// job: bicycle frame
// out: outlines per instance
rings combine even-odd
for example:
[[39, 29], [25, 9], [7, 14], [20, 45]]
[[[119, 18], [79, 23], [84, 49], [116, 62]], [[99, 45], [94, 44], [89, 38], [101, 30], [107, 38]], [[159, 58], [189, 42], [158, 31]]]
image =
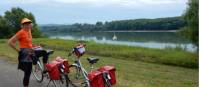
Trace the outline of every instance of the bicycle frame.
[[[79, 70], [80, 68], [80, 71], [78, 71], [78, 75], [80, 72], [81, 71], [83, 75], [87, 85], [87, 87], [90, 87], [90, 82], [88, 76], [87, 78], [88, 74], [87, 71], [84, 69], [81, 63], [80, 58], [77, 58], [76, 62], [73, 64], [71, 65], [78, 67]], [[108, 73], [104, 73], [103, 76], [104, 79], [106, 83], [107, 87], [112, 87], [109, 81], [108, 81], [110, 77]], [[94, 68], [93, 65], [90, 65], [90, 69], [92, 69], [90, 71]]]
[[88, 73], [87, 72], [83, 67], [81, 63], [80, 58], [76, 58], [78, 59], [75, 61], [78, 61], [73, 64], [71, 64], [79, 68], [77, 69], [80, 69], [79, 74], [80, 72], [81, 70], [82, 75], [83, 75], [87, 85], [87, 87], [91, 87], [90, 86], [89, 78], [87, 77]]
[[42, 71], [44, 71], [44, 66], [42, 62], [41, 64], [40, 58], [37, 62], [37, 65], [38, 63], [39, 67], [42, 67]]

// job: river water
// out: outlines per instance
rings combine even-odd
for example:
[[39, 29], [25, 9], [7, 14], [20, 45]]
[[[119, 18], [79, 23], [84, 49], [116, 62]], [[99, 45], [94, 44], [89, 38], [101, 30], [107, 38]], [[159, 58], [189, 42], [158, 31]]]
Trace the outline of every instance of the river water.
[[98, 43], [109, 44], [127, 45], [130, 46], [138, 46], [142, 47], [155, 48], [162, 49], [167, 48], [171, 48], [180, 47], [188, 51], [193, 52], [197, 49], [196, 48], [191, 42], [186, 39], [185, 39], [179, 35], [175, 32], [83, 32], [69, 32], [59, 33], [56, 32], [52, 33], [45, 33], [50, 36], [50, 38], [68, 39], [75, 40], [81, 40], [94, 41]]

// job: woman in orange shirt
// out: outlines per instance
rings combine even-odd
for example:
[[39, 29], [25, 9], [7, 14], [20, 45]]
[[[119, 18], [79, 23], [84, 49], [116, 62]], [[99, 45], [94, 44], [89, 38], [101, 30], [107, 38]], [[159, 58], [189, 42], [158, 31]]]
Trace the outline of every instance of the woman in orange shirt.
[[[20, 70], [24, 71], [24, 75], [23, 82], [24, 87], [28, 87], [32, 68], [32, 63], [33, 61], [31, 56], [29, 56], [33, 53], [32, 46], [32, 36], [31, 32], [32, 26], [32, 21], [26, 18], [24, 18], [24, 20], [23, 18], [21, 22], [22, 28], [22, 29], [17, 32], [14, 36], [9, 39], [8, 44], [15, 50], [19, 53], [18, 59], [19, 63], [18, 65], [18, 69], [22, 69]], [[19, 48], [16, 47], [16, 41], [20, 42], [19, 43]]]

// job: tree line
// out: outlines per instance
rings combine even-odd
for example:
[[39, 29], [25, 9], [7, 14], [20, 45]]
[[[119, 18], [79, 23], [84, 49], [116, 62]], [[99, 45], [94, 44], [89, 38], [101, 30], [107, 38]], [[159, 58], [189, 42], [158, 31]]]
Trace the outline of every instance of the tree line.
[[186, 26], [186, 21], [182, 18], [184, 17], [178, 16], [180, 17], [170, 17], [164, 18], [148, 19], [144, 19], [126, 20], [122, 20], [107, 22], [96, 22], [96, 24], [89, 24], [85, 23], [81, 24], [82, 23], [77, 23], [70, 25], [46, 25], [40, 26], [41, 30], [44, 32], [48, 31], [55, 32], [53, 31], [59, 32], [76, 31], [82, 32], [87, 31], [85, 32], [92, 31], [92, 32], [99, 31], [126, 31], [143, 30], [175, 30], [180, 29], [185, 26]]

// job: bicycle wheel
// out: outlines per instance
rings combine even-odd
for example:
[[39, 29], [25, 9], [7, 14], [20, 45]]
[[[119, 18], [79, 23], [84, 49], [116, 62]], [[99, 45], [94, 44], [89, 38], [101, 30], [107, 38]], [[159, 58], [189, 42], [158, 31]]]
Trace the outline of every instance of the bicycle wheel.
[[110, 76], [109, 73], [103, 73], [103, 78], [105, 83], [105, 87], [112, 87], [112, 86], [109, 80]]
[[69, 85], [69, 80], [67, 74], [61, 74], [60, 79], [61, 80], [53, 80], [54, 87], [72, 87], [70, 86]]
[[86, 83], [84, 77], [81, 72], [80, 68], [79, 67], [75, 65], [71, 65], [69, 69], [70, 69], [70, 73], [68, 73], [68, 77], [69, 79], [70, 85], [77, 87], [85, 87]]
[[43, 67], [40, 62], [39, 60], [35, 66], [33, 66], [32, 72], [37, 81], [41, 83], [43, 80]]
[[105, 87], [112, 87], [111, 83], [107, 80], [106, 82], [105, 80]]

